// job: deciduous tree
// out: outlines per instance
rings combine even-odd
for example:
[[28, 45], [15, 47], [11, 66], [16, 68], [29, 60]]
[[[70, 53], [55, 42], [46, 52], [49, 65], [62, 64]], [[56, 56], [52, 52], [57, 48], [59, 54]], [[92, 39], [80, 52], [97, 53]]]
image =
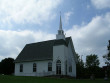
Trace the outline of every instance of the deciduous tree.
[[99, 65], [100, 63], [97, 55], [93, 54], [86, 56], [86, 72], [87, 76], [91, 76], [94, 77], [92, 76], [98, 77], [99, 73], [100, 75], [99, 69], [100, 71]]
[[6, 58], [2, 60], [0, 64], [0, 68], [1, 72], [0, 73], [9, 75], [10, 74], [14, 73], [14, 59], [12, 58]]
[[89, 68], [87, 67], [92, 67], [99, 66], [100, 63], [97, 55], [94, 54], [92, 55], [93, 54], [86, 56], [86, 67]]

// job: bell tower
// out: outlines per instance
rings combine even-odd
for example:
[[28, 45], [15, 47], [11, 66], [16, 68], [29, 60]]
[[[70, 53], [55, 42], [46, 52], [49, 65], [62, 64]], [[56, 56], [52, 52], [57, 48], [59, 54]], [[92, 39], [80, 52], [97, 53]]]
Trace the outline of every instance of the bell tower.
[[62, 28], [62, 24], [61, 15], [60, 13], [60, 22], [59, 27], [58, 34], [56, 34], [56, 39], [64, 39], [65, 41], [65, 37], [64, 32]]

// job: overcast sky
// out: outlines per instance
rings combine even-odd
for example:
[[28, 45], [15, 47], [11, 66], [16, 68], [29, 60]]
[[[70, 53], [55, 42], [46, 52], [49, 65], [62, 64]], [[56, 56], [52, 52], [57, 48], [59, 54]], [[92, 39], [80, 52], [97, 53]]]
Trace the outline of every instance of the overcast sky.
[[97, 54], [100, 60], [100, 66], [104, 66], [104, 59], [101, 57], [108, 52], [107, 51], [108, 40], [110, 40], [110, 0], [0, 0], [0, 60], [1, 60], [8, 57], [16, 58], [20, 52], [27, 43], [32, 43], [46, 40], [55, 39], [56, 34], [59, 27], [60, 12], [61, 10], [62, 22], [63, 28], [67, 37], [71, 36], [74, 44], [75, 50], [79, 55], [83, 55], [83, 59], [85, 62], [85, 59], [86, 55], [93, 54]]

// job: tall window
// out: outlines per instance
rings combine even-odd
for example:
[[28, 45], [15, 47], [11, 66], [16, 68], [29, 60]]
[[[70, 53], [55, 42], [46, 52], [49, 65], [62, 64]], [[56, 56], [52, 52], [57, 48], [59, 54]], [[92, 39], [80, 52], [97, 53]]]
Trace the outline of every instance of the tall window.
[[20, 72], [23, 72], [23, 64], [20, 64]]
[[57, 60], [56, 65], [56, 74], [61, 75], [61, 61], [59, 60]]
[[69, 72], [72, 72], [72, 66], [69, 66]]
[[34, 64], [33, 62], [33, 72], [36, 72], [36, 67], [37, 67], [35, 62]]
[[52, 62], [49, 62], [48, 65], [48, 71], [52, 71]]

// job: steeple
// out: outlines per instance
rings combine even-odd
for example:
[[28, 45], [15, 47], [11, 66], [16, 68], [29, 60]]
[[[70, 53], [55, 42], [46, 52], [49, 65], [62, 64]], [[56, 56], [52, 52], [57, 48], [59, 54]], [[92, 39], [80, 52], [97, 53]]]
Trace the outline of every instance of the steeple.
[[60, 21], [58, 33], [56, 36], [56, 39], [64, 39], [65, 41], [65, 37], [64, 32], [62, 28], [62, 24], [61, 15], [61, 11], [60, 14]]
[[61, 16], [61, 12], [60, 15], [60, 19], [59, 30], [62, 30], [62, 23]]

